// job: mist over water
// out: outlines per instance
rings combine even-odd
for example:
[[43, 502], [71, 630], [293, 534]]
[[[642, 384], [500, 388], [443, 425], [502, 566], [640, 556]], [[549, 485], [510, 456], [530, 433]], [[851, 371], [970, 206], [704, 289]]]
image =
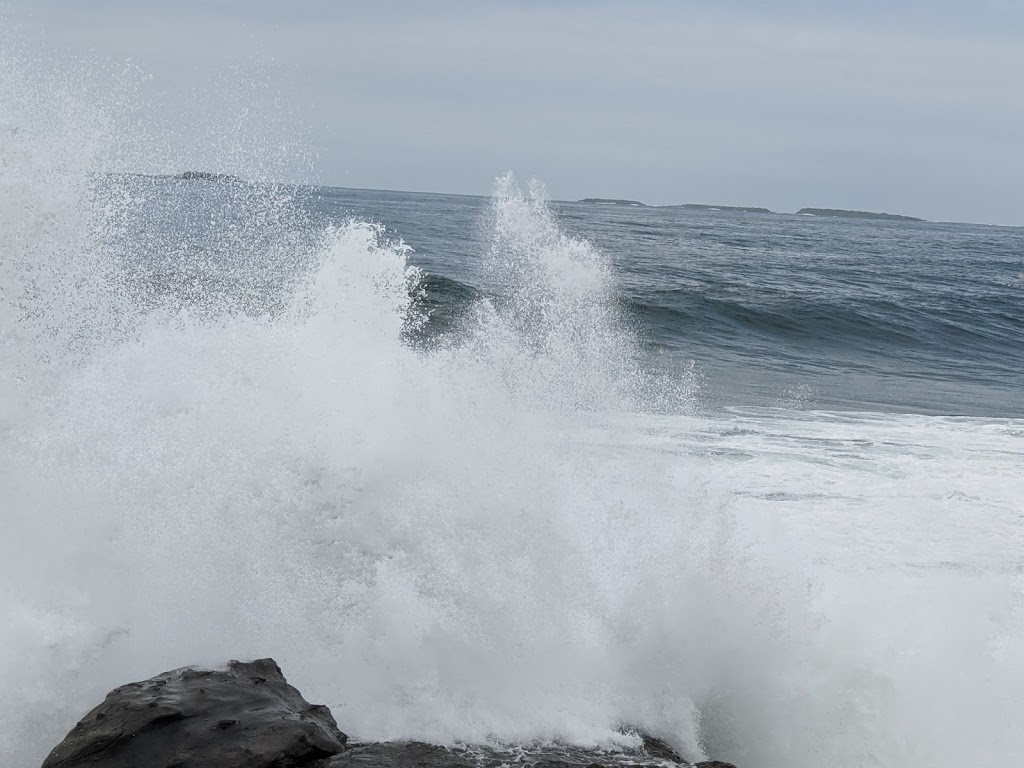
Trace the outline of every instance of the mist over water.
[[14, 768], [34, 766], [111, 687], [174, 667], [272, 655], [309, 700], [326, 703], [352, 739], [418, 738], [436, 742], [551, 740], [591, 743], [628, 740], [626, 725], [666, 738], [689, 759], [709, 754], [750, 766], [916, 766], [1009, 761], [1024, 755], [1024, 623], [1021, 612], [1022, 421], [746, 408], [701, 415], [691, 377], [651, 375], [607, 256], [560, 224], [541, 188], [501, 177], [478, 224], [485, 233], [478, 272], [501, 290], [474, 297], [454, 333], [428, 345], [410, 341], [423, 323], [425, 273], [412, 265], [410, 249], [379, 224], [358, 218], [326, 223], [296, 202], [294, 191], [270, 184], [215, 185], [100, 175], [129, 143], [91, 89], [40, 83], [13, 59], [0, 65], [0, 104], [9, 105], [0, 152], [0, 612], [0, 755]]

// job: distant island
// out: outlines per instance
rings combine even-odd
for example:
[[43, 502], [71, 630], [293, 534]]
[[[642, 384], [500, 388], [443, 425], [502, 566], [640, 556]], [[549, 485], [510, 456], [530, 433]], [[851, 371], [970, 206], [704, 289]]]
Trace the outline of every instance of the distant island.
[[796, 215], [802, 215], [824, 217], [867, 219], [877, 220], [924, 221], [924, 219], [908, 216], [893, 214], [850, 210], [818, 208], [801, 208]]
[[242, 182], [241, 178], [232, 175], [201, 171], [186, 171], [171, 177], [181, 180], [193, 180], [217, 182]]
[[[748, 213], [757, 214], [774, 214], [770, 209], [762, 207], [689, 203], [679, 204], [650, 206], [642, 202], [628, 199], [590, 197], [577, 201], [583, 203], [639, 207], [678, 209], [695, 211]], [[926, 220], [916, 217], [887, 213], [840, 209], [806, 207], [799, 210], [796, 215], [855, 219], [922, 222]]]
[[771, 210], [761, 207], [733, 206], [729, 205], [721, 205], [699, 204], [687, 203], [689, 204], [662, 206], [668, 208], [680, 208], [690, 210], [713, 211], [727, 211], [749, 213], [762, 213], [769, 214], [773, 213]]
[[581, 203], [592, 203], [627, 206], [642, 207], [649, 207], [643, 203], [638, 201], [621, 199], [591, 198], [588, 198], [577, 201]]

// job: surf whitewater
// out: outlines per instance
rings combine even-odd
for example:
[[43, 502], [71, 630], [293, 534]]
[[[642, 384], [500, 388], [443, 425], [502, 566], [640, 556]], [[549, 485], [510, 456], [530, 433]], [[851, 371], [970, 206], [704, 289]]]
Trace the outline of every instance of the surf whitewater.
[[[624, 723], [663, 739], [689, 761], [712, 755], [755, 766], [936, 765], [1023, 755], [1020, 574], [1011, 567], [1019, 526], [1021, 423], [752, 410], [701, 416], [694, 377], [650, 368], [606, 255], [559, 222], [541, 188], [501, 177], [475, 225], [484, 233], [473, 263], [486, 286], [429, 344], [417, 331], [431, 322], [425, 276], [398, 233], [359, 217], [325, 221], [300, 204], [304, 190], [268, 183], [127, 176], [107, 173], [143, 152], [121, 111], [132, 90], [78, 70], [60, 76], [10, 53], [0, 63], [3, 143], [0, 147], [0, 608], [0, 753], [12, 768], [37, 765], [84, 711], [115, 685], [186, 664], [275, 656], [309, 699], [326, 703], [354, 739], [417, 739], [439, 744], [543, 742], [621, 745]], [[933, 569], [950, 548], [966, 550], [963, 569]], [[943, 534], [929, 537], [923, 565], [914, 538], [933, 525]], [[790, 496], [773, 496], [771, 479], [782, 477]], [[151, 168], [160, 147], [143, 150]]]

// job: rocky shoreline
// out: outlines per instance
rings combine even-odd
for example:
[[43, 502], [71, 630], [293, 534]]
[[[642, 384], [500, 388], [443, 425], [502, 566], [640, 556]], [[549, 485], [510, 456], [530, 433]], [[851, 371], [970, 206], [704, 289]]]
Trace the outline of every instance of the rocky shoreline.
[[273, 658], [248, 662], [231, 661], [224, 670], [177, 669], [114, 689], [99, 706], [90, 711], [46, 758], [42, 768], [496, 768], [516, 766], [532, 768], [735, 768], [724, 762], [687, 763], [662, 741], [641, 734], [642, 746], [634, 750], [612, 751], [557, 745], [501, 747], [465, 745], [445, 747], [416, 742], [349, 743], [327, 706], [309, 704], [286, 679]]

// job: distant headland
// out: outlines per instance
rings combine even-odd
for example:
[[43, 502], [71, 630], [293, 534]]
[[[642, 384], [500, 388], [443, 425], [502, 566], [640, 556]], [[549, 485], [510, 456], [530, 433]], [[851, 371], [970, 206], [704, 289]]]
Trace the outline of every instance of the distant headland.
[[770, 214], [774, 212], [764, 207], [755, 207], [722, 205], [700, 204], [687, 203], [689, 204], [660, 206], [667, 208], [679, 208], [691, 210], [716, 211], [727, 211], [747, 213], [763, 213]]
[[802, 215], [824, 217], [849, 218], [883, 220], [918, 221], [924, 221], [924, 219], [909, 216], [885, 213], [871, 212], [837, 209], [811, 208], [801, 208], [796, 215]]
[[165, 174], [161, 173], [156, 174], [133, 172], [113, 172], [102, 175], [113, 177], [124, 177], [141, 179], [170, 180], [201, 181], [227, 183], [247, 183], [245, 179], [234, 175], [204, 171], [192, 171]]
[[[662, 208], [714, 212], [718, 211], [739, 213], [774, 214], [772, 210], [762, 207], [703, 204], [692, 203], [651, 206], [636, 200], [608, 198], [586, 198], [576, 202], [651, 208]], [[800, 209], [795, 215], [821, 217], [879, 220], [925, 222], [925, 219], [910, 216], [878, 212], [825, 208], [815, 208], [808, 207]]]
[[577, 202], [586, 203], [590, 203], [642, 207], [650, 207], [641, 202], [632, 200], [622, 199], [594, 198], [586, 198]]
[[205, 171], [185, 171], [172, 177], [180, 180], [191, 180], [221, 182], [242, 182], [241, 178], [234, 175], [209, 172]]

